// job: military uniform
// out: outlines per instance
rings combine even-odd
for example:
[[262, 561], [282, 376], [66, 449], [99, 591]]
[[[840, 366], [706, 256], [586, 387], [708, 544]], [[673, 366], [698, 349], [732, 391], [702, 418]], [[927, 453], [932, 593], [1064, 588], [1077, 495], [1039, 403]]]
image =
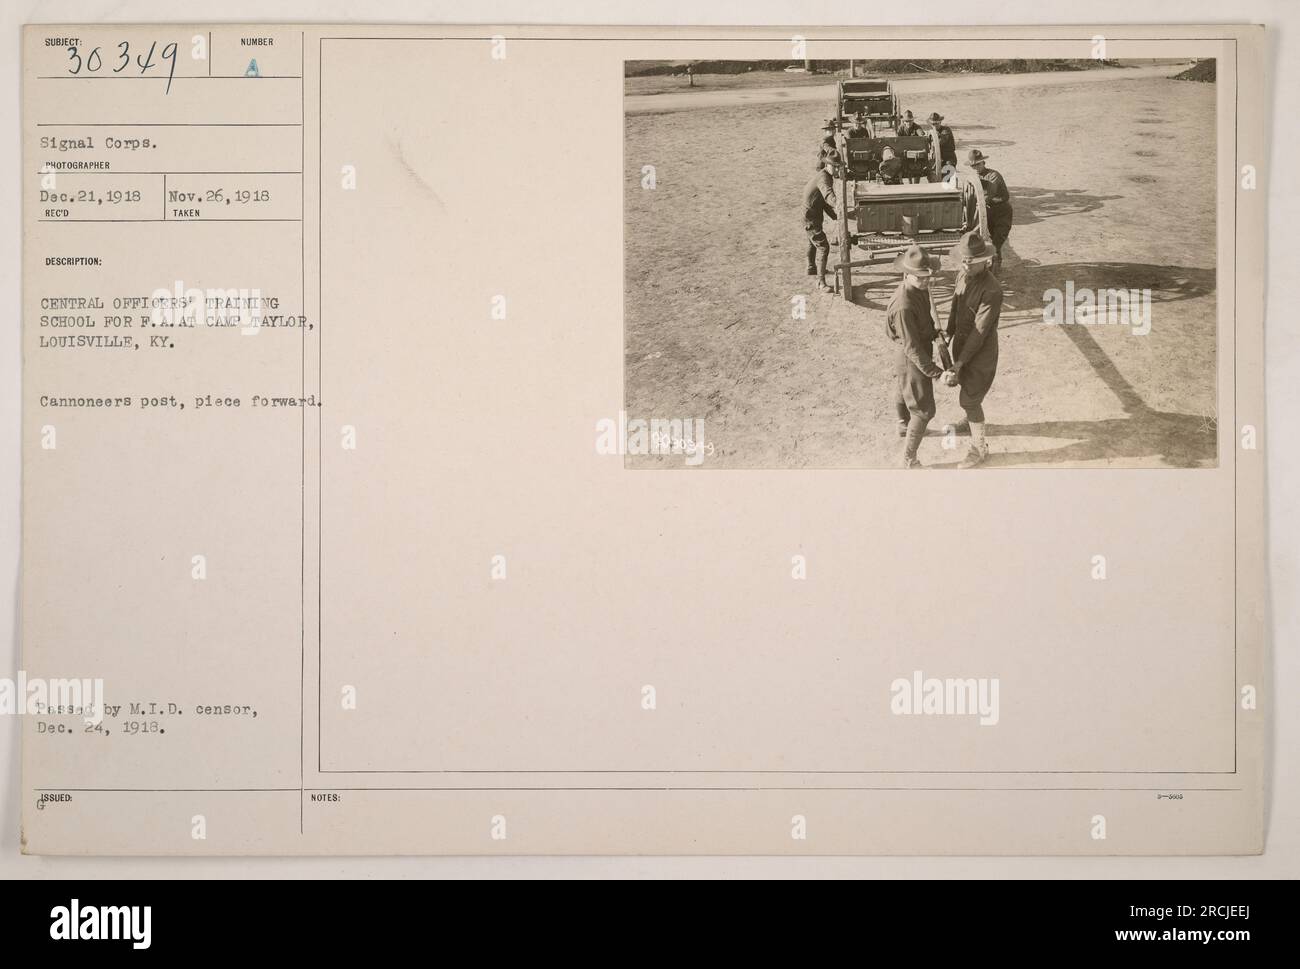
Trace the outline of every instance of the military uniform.
[[[923, 136], [923, 132], [920, 125], [914, 121], [902, 120], [898, 124], [895, 130], [896, 135], [902, 137], [910, 137]], [[921, 181], [919, 175], [904, 175], [903, 178], [909, 182], [914, 183]], [[903, 164], [900, 158], [900, 167]]]
[[903, 177], [903, 161], [897, 157], [881, 160], [879, 167], [879, 173], [883, 184], [901, 184]]
[[957, 159], [954, 135], [949, 127], [940, 123], [934, 126], [938, 134], [940, 154], [940, 168], [945, 164], [950, 164], [956, 169]]
[[804, 227], [809, 241], [807, 251], [808, 268], [820, 277], [825, 273], [827, 259], [829, 255], [829, 242], [823, 230], [823, 217], [828, 214], [832, 219], [838, 218], [835, 208], [837, 202], [832, 175], [823, 168], [818, 170], [806, 186], [804, 192]]
[[983, 185], [988, 215], [988, 227], [990, 236], [997, 253], [998, 265], [1000, 265], [1002, 247], [1009, 235], [1013, 219], [1013, 212], [1008, 189], [1005, 181], [999, 172], [986, 167], [980, 176]]
[[[994, 271], [1001, 267], [1001, 249], [1009, 235], [1013, 220], [1013, 212], [1006, 183], [1000, 173], [986, 167], [980, 178], [984, 193], [987, 213], [987, 226], [990, 238], [997, 252]], [[964, 176], [962, 189], [964, 210], [963, 232], [977, 229], [978, 217], [978, 202], [974, 187]]]
[[964, 270], [958, 274], [946, 329], [947, 334], [952, 337], [951, 353], [960, 388], [959, 403], [966, 410], [969, 422], [984, 423], [982, 403], [995, 378], [998, 361], [998, 325], [1003, 297], [1002, 287], [997, 277], [988, 269], [976, 275], [970, 275]]
[[896, 379], [895, 407], [899, 420], [908, 422], [908, 444], [911, 456], [915, 454], [914, 446], [924, 434], [925, 427], [935, 414], [933, 380], [944, 372], [933, 362], [933, 345], [937, 332], [928, 292], [909, 288], [901, 282], [886, 309], [886, 322], [890, 338], [899, 344], [896, 365]]

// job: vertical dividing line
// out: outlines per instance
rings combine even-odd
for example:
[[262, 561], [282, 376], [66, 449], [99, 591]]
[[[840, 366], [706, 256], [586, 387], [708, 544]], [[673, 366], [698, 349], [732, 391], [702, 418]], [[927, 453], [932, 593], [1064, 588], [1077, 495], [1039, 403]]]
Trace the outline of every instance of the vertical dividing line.
[[[1234, 123], [1234, 160], [1232, 177], [1233, 199], [1233, 341], [1233, 419], [1230, 438], [1233, 454], [1233, 515], [1234, 531], [1233, 554], [1233, 611], [1234, 615], [1233, 656], [1233, 670], [1234, 684], [1233, 693], [1234, 761], [1233, 774], [1238, 771], [1238, 720], [1239, 716], [1238, 625], [1239, 598], [1238, 567], [1239, 554], [1238, 541], [1239, 506], [1238, 501], [1239, 455], [1240, 450], [1237, 409], [1238, 365], [1239, 347], [1237, 337], [1237, 295], [1239, 286], [1237, 252], [1239, 235], [1238, 202], [1240, 194], [1238, 186], [1239, 158], [1239, 65], [1237, 40], [1233, 37]], [[1216, 90], [1216, 138], [1218, 131]], [[1216, 269], [1216, 303], [1218, 286]], [[1216, 325], [1216, 342], [1218, 338], [1218, 329]]]
[[323, 62], [323, 35], [318, 40], [318, 154], [317, 158], [318, 178], [318, 253], [317, 274], [318, 278], [317, 331], [318, 365], [317, 378], [318, 412], [318, 454], [317, 458], [318, 480], [317, 505], [318, 517], [317, 544], [318, 555], [317, 570], [317, 606], [318, 674], [316, 704], [318, 717], [317, 742], [317, 770], [321, 769], [321, 739], [322, 641], [323, 637], [322, 618], [323, 530], [323, 324]]
[[[301, 407], [300, 443], [300, 712], [300, 835], [304, 834], [305, 796], [305, 628], [306, 604], [305, 569], [306, 555], [305, 542], [306, 408], [304, 403]], [[305, 228], [305, 69], [305, 31], [300, 33], [300, 212], [299, 222], [301, 254], [300, 273], [300, 303], [302, 319], [300, 325], [300, 398], [305, 398], [306, 325], [307, 321], [305, 289], [306, 285], [305, 272], [306, 249]]]

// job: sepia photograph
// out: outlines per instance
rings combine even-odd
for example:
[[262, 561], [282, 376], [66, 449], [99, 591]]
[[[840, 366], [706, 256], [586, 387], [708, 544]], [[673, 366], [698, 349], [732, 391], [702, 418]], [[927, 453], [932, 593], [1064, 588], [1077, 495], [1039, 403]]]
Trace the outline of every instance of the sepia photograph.
[[1119, 60], [1106, 58], [1103, 41], [1088, 60], [625, 61], [624, 75], [625, 466], [632, 468], [1203, 468], [1217, 466], [1216, 359], [1216, 72], [1214, 59]]

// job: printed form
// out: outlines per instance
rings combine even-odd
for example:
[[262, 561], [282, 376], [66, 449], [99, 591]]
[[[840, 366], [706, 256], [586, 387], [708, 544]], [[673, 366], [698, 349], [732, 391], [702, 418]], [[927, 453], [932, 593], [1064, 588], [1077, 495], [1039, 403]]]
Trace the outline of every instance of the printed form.
[[[860, 285], [831, 240], [835, 291], [816, 292], [798, 188], [813, 175], [822, 120], [836, 113], [836, 80], [793, 77], [781, 98], [671, 68], [637, 77], [635, 64], [791, 58], [789, 30], [221, 25], [29, 25], [24, 34], [24, 472], [23, 669], [11, 700], [25, 706], [23, 848], [48, 854], [793, 853], [1246, 853], [1263, 843], [1262, 457], [1242, 436], [1262, 424], [1262, 194], [1239, 190], [1237, 172], [1263, 149], [1257, 29], [1115, 28], [1113, 58], [1215, 60], [1218, 82], [1177, 88], [1205, 152], [1206, 270], [1156, 277], [1149, 337], [1008, 323], [1058, 281], [1030, 251], [1047, 206], [1005, 162], [1013, 205], [999, 378], [988, 398], [990, 468], [910, 477], [873, 464], [872, 448], [896, 443], [884, 311], [899, 276]], [[1092, 30], [1045, 28], [957, 32], [826, 30], [806, 40], [817, 59], [940, 56], [1089, 58]], [[1057, 435], [1075, 443], [1060, 467], [995, 466], [1046, 425], [1005, 418], [1034, 349], [1073, 356]], [[1148, 347], [1174, 326], [1203, 335], [1204, 420], [1154, 396], [1137, 406]], [[819, 371], [783, 392], [781, 354], [796, 350]], [[1085, 428], [1088, 381], [1123, 408]], [[955, 88], [963, 165], [980, 120]], [[941, 455], [946, 391], [920, 456]], [[770, 192], [766, 142], [789, 185]], [[1141, 65], [1125, 84], [1174, 84]], [[785, 236], [769, 243], [762, 218], [773, 206]], [[866, 219], [865, 179], [849, 211]], [[1158, 253], [1131, 266], [1187, 263]], [[899, 80], [894, 96], [929, 106]]]

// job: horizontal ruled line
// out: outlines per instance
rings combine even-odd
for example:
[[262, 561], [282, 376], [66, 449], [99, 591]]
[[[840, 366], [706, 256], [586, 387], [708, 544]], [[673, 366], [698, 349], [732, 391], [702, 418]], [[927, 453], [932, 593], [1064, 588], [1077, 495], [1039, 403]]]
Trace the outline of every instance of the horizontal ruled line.
[[52, 174], [57, 175], [151, 175], [155, 176], [168, 175], [303, 175], [302, 171], [179, 171], [172, 170], [162, 171], [128, 171], [106, 170], [58, 170], [42, 171], [38, 170], [35, 174], [40, 175]]
[[283, 123], [263, 123], [249, 122], [227, 123], [165, 123], [131, 122], [112, 123], [108, 122], [80, 123], [76, 122], [62, 122], [58, 123], [38, 123], [36, 127], [299, 127], [303, 126], [301, 122]]
[[212, 223], [216, 222], [233, 223], [265, 222], [300, 223], [303, 219], [273, 218], [230, 219], [202, 218], [180, 218], [162, 219], [158, 218], [126, 219], [56, 219], [42, 218], [37, 221], [44, 223], [152, 223], [187, 224]]
[[[67, 74], [65, 75], [37, 76], [42, 80], [80, 80], [119, 79], [167, 81], [167, 77], [163, 76], [135, 75]], [[235, 75], [198, 75], [176, 76], [171, 79], [173, 83], [190, 80], [229, 79], [251, 80], [302, 79], [300, 75], [260, 75], [251, 76], [239, 74]]]
[[[1017, 787], [944, 787], [881, 786], [865, 787], [835, 786], [828, 787], [790, 786], [729, 787], [697, 786], [523, 787], [371, 787], [338, 786], [334, 787], [282, 788], [101, 788], [44, 787], [32, 789], [37, 793], [55, 792], [78, 793], [235, 793], [258, 792], [293, 793], [368, 792], [549, 792], [602, 791], [683, 792], [739, 791], [752, 792], [828, 791], [953, 792], [988, 793], [995, 792], [1033, 792], [1042, 793], [1087, 791], [1091, 792], [1136, 793], [1167, 792], [1170, 788], [1098, 787], [1061, 787], [1039, 788]], [[1241, 792], [1244, 788], [1176, 788], [1174, 793]]]

